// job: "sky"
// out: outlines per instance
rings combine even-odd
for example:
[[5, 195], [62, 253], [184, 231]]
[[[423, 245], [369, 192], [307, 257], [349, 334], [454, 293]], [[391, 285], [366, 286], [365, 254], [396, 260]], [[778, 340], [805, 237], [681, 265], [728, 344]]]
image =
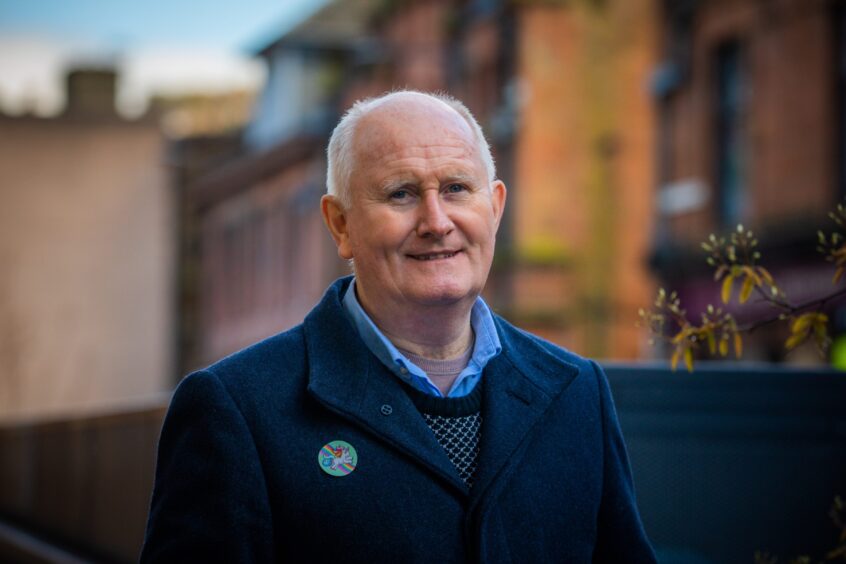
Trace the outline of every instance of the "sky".
[[253, 53], [324, 4], [327, 0], [240, 0], [236, 2], [183, 0], [0, 0], [0, 110], [13, 114], [30, 111], [40, 115], [54, 115], [64, 106], [63, 77], [68, 67], [75, 65], [113, 65], [119, 68], [118, 107], [126, 115], [137, 115], [144, 111], [150, 93], [214, 92], [260, 87], [265, 75], [264, 67]]

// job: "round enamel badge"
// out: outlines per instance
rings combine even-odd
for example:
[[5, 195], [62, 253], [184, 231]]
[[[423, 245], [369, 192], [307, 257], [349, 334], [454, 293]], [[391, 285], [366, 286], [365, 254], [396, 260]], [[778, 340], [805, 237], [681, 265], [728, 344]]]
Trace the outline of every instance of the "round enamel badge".
[[328, 474], [332, 476], [346, 476], [355, 470], [357, 463], [357, 454], [355, 448], [347, 442], [340, 440], [335, 440], [328, 443], [321, 448], [318, 454], [318, 462], [321, 469]]

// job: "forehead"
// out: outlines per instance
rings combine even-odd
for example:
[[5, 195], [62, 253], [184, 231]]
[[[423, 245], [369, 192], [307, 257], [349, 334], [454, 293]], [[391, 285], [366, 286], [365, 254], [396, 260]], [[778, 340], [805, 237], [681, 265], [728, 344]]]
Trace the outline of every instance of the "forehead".
[[411, 165], [422, 165], [435, 166], [452, 162], [456, 165], [481, 164], [481, 158], [473, 131], [464, 118], [455, 111], [439, 101], [434, 100], [421, 102], [415, 100], [392, 104], [376, 108], [362, 118], [356, 129], [353, 143], [356, 163], [365, 167], [388, 161], [400, 166], [404, 161]]

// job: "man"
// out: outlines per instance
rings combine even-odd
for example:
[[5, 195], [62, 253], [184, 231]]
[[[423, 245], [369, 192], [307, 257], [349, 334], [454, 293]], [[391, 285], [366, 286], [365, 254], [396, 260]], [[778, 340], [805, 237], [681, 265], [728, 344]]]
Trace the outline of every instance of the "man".
[[491, 312], [479, 296], [489, 272], [506, 195], [478, 123], [458, 100], [414, 92], [398, 92], [357, 103], [339, 123], [329, 144], [328, 194], [321, 201], [323, 216], [341, 257], [354, 262], [355, 277], [337, 280], [301, 325], [253, 346], [186, 378], [176, 390], [161, 436], [156, 482], [142, 562], [499, 562], [638, 563], [655, 561], [637, 512], [627, 458], [606, 379], [598, 365], [514, 328]]

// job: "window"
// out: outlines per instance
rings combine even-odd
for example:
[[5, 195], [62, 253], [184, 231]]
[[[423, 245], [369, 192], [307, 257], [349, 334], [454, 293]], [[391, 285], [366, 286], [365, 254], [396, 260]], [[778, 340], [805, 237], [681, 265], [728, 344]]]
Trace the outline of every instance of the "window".
[[716, 133], [716, 171], [717, 211], [721, 227], [731, 227], [742, 220], [745, 213], [747, 190], [745, 171], [747, 158], [743, 127], [747, 107], [746, 92], [746, 76], [743, 63], [742, 49], [737, 41], [721, 44], [716, 51], [715, 71]]

